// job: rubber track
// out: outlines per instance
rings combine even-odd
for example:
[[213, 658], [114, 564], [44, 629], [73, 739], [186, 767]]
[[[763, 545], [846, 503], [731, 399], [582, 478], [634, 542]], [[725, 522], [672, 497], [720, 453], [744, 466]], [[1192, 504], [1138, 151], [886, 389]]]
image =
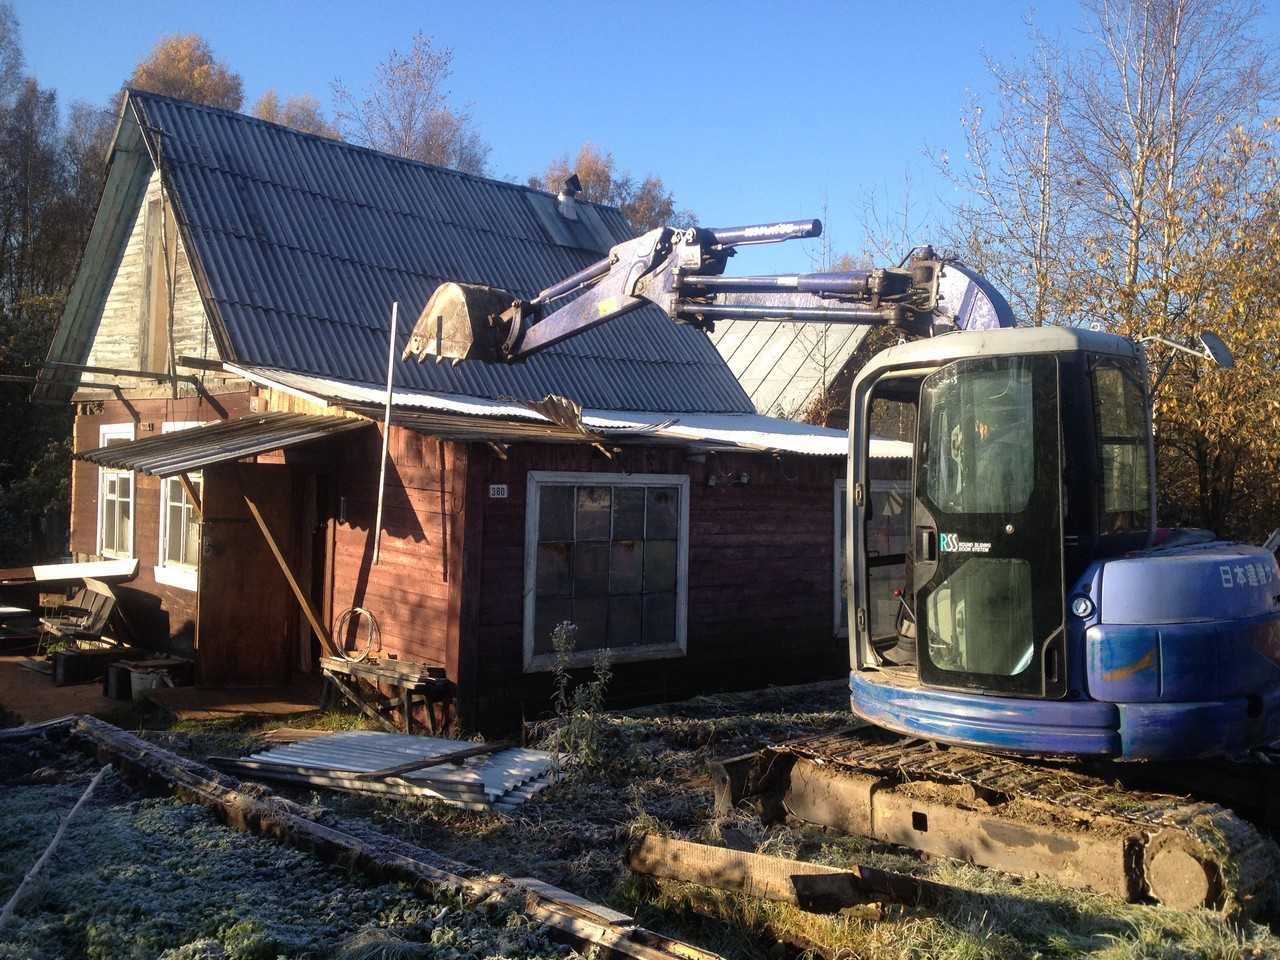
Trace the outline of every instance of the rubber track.
[[1128, 789], [1073, 768], [1067, 761], [984, 753], [907, 738], [871, 728], [786, 743], [785, 751], [899, 783], [929, 781], [945, 784], [971, 786], [982, 796], [1005, 801], [1017, 799], [1050, 804], [1070, 813], [1086, 832], [1091, 818], [1102, 817], [1132, 824], [1149, 842], [1158, 832], [1179, 831], [1216, 866], [1223, 893], [1219, 907], [1230, 912], [1242, 909], [1252, 912], [1264, 905], [1273, 878], [1280, 877], [1280, 848], [1269, 836], [1225, 806], [1190, 797]]

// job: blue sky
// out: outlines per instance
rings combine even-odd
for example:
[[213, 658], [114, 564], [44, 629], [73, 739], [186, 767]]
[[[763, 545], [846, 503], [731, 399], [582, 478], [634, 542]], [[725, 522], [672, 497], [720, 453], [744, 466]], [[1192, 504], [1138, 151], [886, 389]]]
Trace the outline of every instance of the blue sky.
[[[1010, 60], [1026, 52], [1025, 6], [1015, 3], [710, 3], [586, 4], [520, 3], [184, 2], [71, 3], [64, 0], [16, 2], [29, 71], [64, 100], [104, 101], [162, 34], [193, 31], [206, 36], [218, 56], [244, 77], [247, 108], [263, 90], [314, 94], [328, 108], [334, 77], [358, 87], [393, 47], [405, 48], [418, 28], [455, 51], [454, 93], [492, 146], [491, 174], [522, 179], [587, 139], [613, 150], [622, 168], [637, 174], [655, 171], [706, 226], [820, 215], [824, 199], [836, 250], [859, 250], [863, 200], [870, 191], [894, 199], [908, 173], [921, 219], [943, 208], [950, 194], [924, 155], [925, 144], [961, 152], [960, 116], [965, 90], [990, 90], [983, 57]], [[737, 263], [736, 270], [808, 270], [807, 252], [794, 243], [757, 251]], [[1079, 36], [1078, 7], [1054, 3], [1035, 15], [1040, 28], [1070, 44]]]

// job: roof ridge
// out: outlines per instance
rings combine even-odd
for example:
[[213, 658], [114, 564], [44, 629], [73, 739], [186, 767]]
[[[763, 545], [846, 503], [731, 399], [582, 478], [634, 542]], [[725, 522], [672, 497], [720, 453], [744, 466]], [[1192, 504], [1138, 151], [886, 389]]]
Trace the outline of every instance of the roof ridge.
[[[370, 154], [413, 167], [421, 167], [466, 179], [474, 180], [528, 194], [534, 194], [556, 199], [557, 195], [545, 190], [516, 182], [463, 171], [450, 167], [405, 157], [343, 139], [337, 139], [296, 129], [280, 123], [263, 119], [238, 111], [196, 102], [135, 87], [125, 86], [128, 99], [152, 99], [166, 101], [183, 107], [224, 116], [240, 121], [276, 129], [293, 136], [321, 142], [327, 145]], [[620, 207], [579, 198], [576, 202], [587, 204], [595, 208], [614, 211], [621, 214]]]

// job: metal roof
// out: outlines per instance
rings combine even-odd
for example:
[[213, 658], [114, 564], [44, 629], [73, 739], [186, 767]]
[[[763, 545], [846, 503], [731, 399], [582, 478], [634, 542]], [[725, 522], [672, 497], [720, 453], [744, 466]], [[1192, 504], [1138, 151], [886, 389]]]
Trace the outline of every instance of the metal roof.
[[[577, 222], [561, 217], [555, 198], [541, 191], [386, 155], [350, 144], [306, 134], [239, 114], [132, 90], [128, 96], [161, 167], [225, 360], [371, 384], [384, 381], [391, 301], [399, 300], [402, 315], [395, 355], [399, 357], [419, 313], [437, 284], [449, 280], [499, 286], [525, 298], [598, 259], [610, 246], [633, 235], [620, 210], [579, 202]], [[397, 361], [396, 381], [409, 388], [476, 397], [536, 400], [555, 393], [594, 408], [749, 413], [753, 405], [706, 335], [674, 323], [656, 308], [646, 308], [571, 338], [519, 364], [464, 363], [454, 366]]]
[[827, 324], [819, 325], [775, 321], [723, 320], [718, 322], [710, 338], [752, 400], [758, 413], [774, 415], [796, 414], [824, 394], [852, 357], [871, 329], [867, 326]]
[[[396, 388], [392, 397], [392, 418], [395, 423], [452, 439], [559, 440], [591, 442], [604, 438], [617, 443], [672, 444], [702, 449], [757, 451], [845, 457], [848, 451], [848, 435], [844, 431], [751, 413], [688, 414], [667, 412], [582, 409], [581, 431], [558, 425], [528, 405]], [[228, 370], [253, 382], [322, 405], [345, 407], [372, 417], [382, 417], [386, 389], [264, 368], [227, 365]], [[910, 443], [872, 438], [871, 456], [877, 458], [911, 458], [912, 450]]]
[[74, 457], [108, 468], [137, 471], [157, 477], [172, 476], [216, 463], [234, 460], [260, 453], [286, 448], [339, 433], [372, 425], [372, 421], [360, 418], [276, 412], [245, 415], [231, 419], [77, 453]]

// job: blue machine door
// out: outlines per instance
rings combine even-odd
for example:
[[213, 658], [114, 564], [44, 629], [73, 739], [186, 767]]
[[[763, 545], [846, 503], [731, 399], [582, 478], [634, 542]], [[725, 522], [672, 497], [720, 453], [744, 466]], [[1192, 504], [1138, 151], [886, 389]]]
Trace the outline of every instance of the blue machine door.
[[965, 359], [932, 373], [923, 383], [919, 415], [911, 551], [921, 681], [929, 685], [1026, 696], [1061, 696], [1066, 689], [1063, 625], [1061, 467], [1057, 358], [1046, 355]]

